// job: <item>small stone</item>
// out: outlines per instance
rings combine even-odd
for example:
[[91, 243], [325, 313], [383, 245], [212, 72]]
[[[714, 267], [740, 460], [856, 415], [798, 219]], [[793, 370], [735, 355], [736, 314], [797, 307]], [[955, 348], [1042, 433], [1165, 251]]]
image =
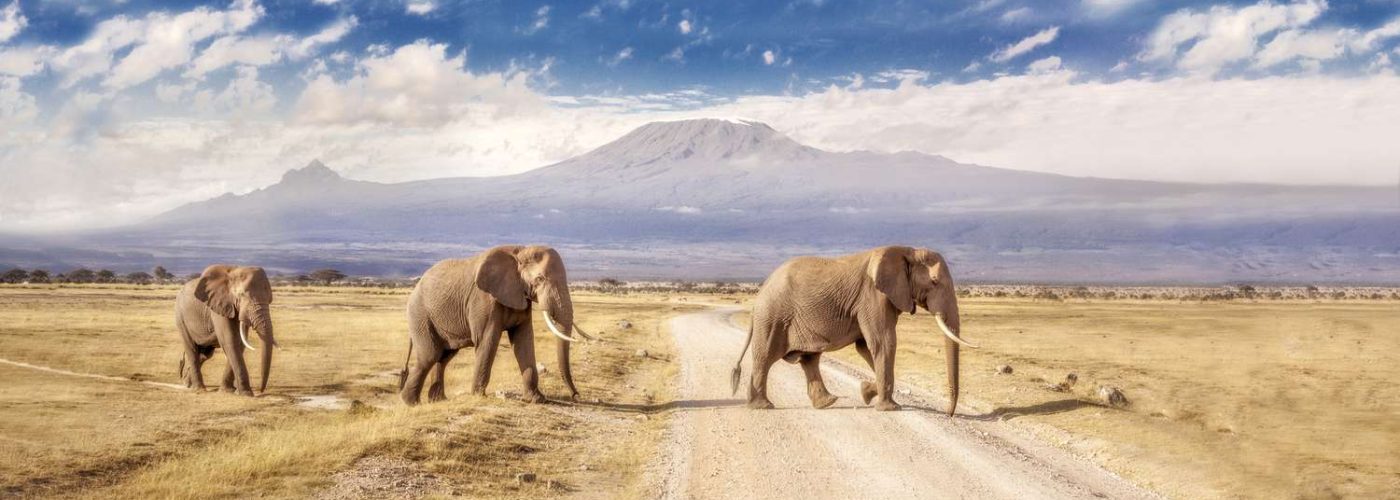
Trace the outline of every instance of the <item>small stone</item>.
[[560, 482], [553, 480], [548, 480], [546, 483], [546, 489], [551, 490], [562, 490], [564, 486]]
[[542, 363], [538, 363], [536, 367], [537, 371], [537, 373], [541, 375], [549, 373], [549, 369], [543, 364]]
[[635, 353], [635, 357], [647, 358], [651, 355], [650, 354], [647, 350], [643, 349], [638, 349]]
[[1096, 393], [1101, 401], [1113, 407], [1127, 407], [1130, 403], [1121, 390], [1115, 387], [1103, 385], [1098, 387]]
[[515, 481], [520, 484], [533, 483], [536, 479], [536, 474], [528, 472], [520, 473], [515, 475]]
[[1012, 374], [1014, 370], [1011, 366], [1003, 364], [996, 367], [996, 373], [1005, 375], [1008, 374]]
[[625, 330], [634, 327], [630, 321], [623, 319], [625, 320], [620, 320], [617, 324], [618, 327]]
[[581, 464], [579, 468], [580, 471], [590, 471], [591, 467], [587, 464]]

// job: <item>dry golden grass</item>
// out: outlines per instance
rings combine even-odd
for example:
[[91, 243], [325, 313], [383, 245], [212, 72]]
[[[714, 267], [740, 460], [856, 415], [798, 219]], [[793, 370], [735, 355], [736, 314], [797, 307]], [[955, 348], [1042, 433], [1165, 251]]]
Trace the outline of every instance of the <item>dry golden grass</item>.
[[[513, 399], [461, 395], [470, 382], [471, 356], [460, 356], [448, 369], [449, 402], [404, 408], [396, 400], [397, 375], [407, 350], [403, 311], [407, 290], [279, 288], [273, 312], [283, 350], [277, 353], [268, 395], [252, 399], [216, 393], [201, 394], [125, 381], [99, 380], [0, 365], [0, 491], [4, 494], [117, 498], [270, 496], [303, 498], [336, 486], [335, 473], [354, 475], [358, 459], [381, 456], [411, 460], [416, 474], [431, 476], [431, 487], [410, 494], [528, 497], [576, 494], [611, 497], [645, 497], [640, 476], [664, 426], [664, 418], [640, 417], [660, 409], [656, 402], [670, 400], [671, 343], [662, 321], [684, 306], [650, 297], [621, 298], [582, 294], [574, 296], [580, 324], [608, 341], [579, 345], [574, 352], [575, 376], [585, 403], [527, 405]], [[180, 353], [172, 324], [174, 287], [43, 287], [0, 287], [0, 358], [78, 372], [174, 383]], [[491, 389], [518, 392], [520, 378], [508, 345], [503, 345], [494, 367]], [[537, 358], [551, 370], [540, 383], [547, 396], [563, 395], [553, 358], [554, 337], [537, 336]], [[296, 405], [298, 396], [334, 395], [367, 403], [349, 411], [327, 411]], [[206, 380], [216, 380], [224, 367], [221, 354], [205, 366]], [[513, 479], [518, 472], [535, 472], [538, 481], [520, 485]], [[634, 329], [623, 332], [613, 325], [625, 317]], [[633, 355], [641, 347], [654, 354], [644, 360]]]
[[[1271, 302], [1267, 303], [1097, 302], [1072, 301], [1060, 303], [1005, 299], [962, 300], [964, 336], [982, 345], [982, 350], [963, 350], [963, 401], [974, 410], [1013, 423], [1102, 464], [1136, 482], [1176, 498], [1394, 498], [1400, 490], [1400, 348], [1400, 309], [1387, 302]], [[944, 394], [943, 340], [927, 313], [902, 319], [897, 369], [900, 378], [937, 394]], [[1097, 405], [1093, 391], [1100, 383], [1120, 387], [1132, 403], [1126, 410]], [[1080, 378], [1070, 394], [1044, 388], [1073, 372]], [[852, 348], [837, 355], [845, 361], [864, 366]], [[1012, 375], [995, 375], [996, 365], [1012, 365]]]

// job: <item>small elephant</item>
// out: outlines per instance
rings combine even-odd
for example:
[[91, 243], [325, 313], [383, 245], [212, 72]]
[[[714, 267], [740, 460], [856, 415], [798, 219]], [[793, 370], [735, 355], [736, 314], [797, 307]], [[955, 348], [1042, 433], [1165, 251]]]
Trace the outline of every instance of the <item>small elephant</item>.
[[204, 270], [200, 277], [186, 283], [176, 297], [176, 325], [184, 347], [184, 353], [179, 365], [179, 372], [187, 387], [203, 391], [205, 387], [201, 371], [202, 364], [213, 355], [214, 347], [222, 347], [228, 362], [222, 383], [222, 390], [248, 396], [253, 396], [243, 349], [256, 350], [247, 340], [247, 331], [250, 326], [258, 332], [262, 343], [260, 392], [265, 392], [270, 372], [273, 348], [276, 344], [269, 308], [273, 299], [271, 285], [263, 269], [258, 267], [237, 267], [225, 265], [211, 265]]
[[[948, 414], [955, 412], [958, 396], [959, 346], [977, 347], [960, 339], [960, 315], [953, 281], [944, 257], [930, 249], [890, 246], [837, 258], [799, 257], [785, 262], [765, 280], [755, 301], [750, 331], [743, 350], [753, 349], [748, 406], [759, 410], [773, 407], [766, 394], [766, 377], [772, 365], [779, 359], [801, 364], [806, 378], [809, 398], [815, 408], [826, 408], [837, 400], [826, 389], [819, 370], [821, 354], [853, 345], [874, 371], [877, 384], [861, 383], [861, 396], [867, 405], [875, 398], [875, 409], [884, 411], [900, 409], [893, 396], [896, 325], [900, 313], [914, 313], [918, 305], [933, 313], [944, 336], [950, 399]], [[730, 376], [732, 388], [737, 394], [744, 351]]]
[[542, 246], [498, 246], [467, 259], [451, 259], [438, 262], [423, 275], [411, 294], [407, 308], [410, 348], [400, 380], [400, 397], [408, 405], [417, 405], [425, 378], [431, 370], [432, 379], [427, 393], [430, 401], [445, 400], [444, 374], [446, 366], [463, 347], [475, 347], [476, 357], [472, 394], [484, 394], [491, 374], [492, 366], [502, 332], [507, 332], [521, 374], [527, 402], [541, 402], [545, 400], [538, 388], [532, 319], [532, 304], [539, 304], [548, 330], [563, 341], [558, 343], [557, 353], [560, 373], [573, 399], [580, 395], [573, 383], [569, 359], [571, 332], [593, 338], [577, 328], [564, 265], [561, 257], [554, 249]]

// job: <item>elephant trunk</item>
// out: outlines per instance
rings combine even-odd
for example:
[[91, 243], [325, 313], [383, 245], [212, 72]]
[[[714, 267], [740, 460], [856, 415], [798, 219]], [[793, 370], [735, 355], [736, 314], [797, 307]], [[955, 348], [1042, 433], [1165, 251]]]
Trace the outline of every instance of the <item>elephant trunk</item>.
[[276, 345], [271, 319], [266, 305], [261, 305], [255, 311], [250, 318], [261, 340], [262, 347], [261, 352], [260, 379], [259, 393], [265, 392], [269, 378], [272, 361], [272, 355], [273, 349]]
[[[571, 298], [566, 288], [556, 294], [557, 298], [546, 305], [546, 312], [557, 322], [558, 326], [566, 336], [571, 336], [574, 331], [574, 315]], [[562, 340], [556, 341], [557, 359], [560, 374], [566, 387], [569, 391], [572, 398], [578, 399], [579, 393], [573, 382], [570, 359], [571, 341]]]
[[[949, 396], [948, 416], [954, 416], [959, 398], [960, 352], [962, 345], [974, 346], [960, 339], [960, 319], [955, 302], [943, 312], [935, 312], [935, 321], [945, 337], [945, 352], [947, 375], [947, 388]], [[930, 308], [934, 311], [940, 310]]]

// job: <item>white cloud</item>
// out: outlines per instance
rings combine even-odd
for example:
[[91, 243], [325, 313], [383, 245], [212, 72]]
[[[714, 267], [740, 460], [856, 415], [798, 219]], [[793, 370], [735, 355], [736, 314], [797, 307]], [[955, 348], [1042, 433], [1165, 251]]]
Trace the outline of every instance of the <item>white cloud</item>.
[[1004, 77], [965, 83], [944, 82], [888, 88], [847, 89], [835, 86], [804, 96], [756, 96], [739, 98], [734, 103], [696, 111], [696, 115], [746, 116], [766, 122], [802, 142], [834, 150], [924, 151], [979, 164], [1073, 175], [1200, 182], [1365, 183], [1393, 185], [1400, 152], [1389, 145], [1395, 132], [1394, 116], [1400, 116], [1400, 78], [1389, 74], [1360, 77], [1304, 76], [1217, 80], [1184, 77], [1161, 80], [1080, 81], [1070, 70]]
[[234, 35], [214, 40], [191, 64], [183, 75], [188, 78], [199, 78], [210, 72], [236, 64], [262, 66], [283, 60], [286, 42], [279, 37], [269, 36], [246, 38]]
[[432, 0], [407, 0], [405, 5], [406, 13], [422, 16], [433, 12], [436, 8], [436, 3]]
[[692, 32], [693, 27], [689, 19], [682, 19], [678, 24], [679, 31], [683, 34], [688, 34]]
[[775, 63], [776, 57], [774, 51], [770, 50], [765, 50], [762, 54], [762, 58], [765, 65], [771, 65]]
[[13, 0], [9, 5], [0, 10], [0, 44], [8, 41], [17, 35], [27, 26], [28, 20], [20, 10], [20, 6], [18, 0]]
[[333, 5], [339, 2], [339, 0], [313, 0], [313, 3], [321, 5]]
[[981, 63], [978, 61], [971, 61], [968, 65], [964, 67], [961, 71], [965, 73], [969, 73], [978, 71], [981, 67]]
[[137, 42], [144, 34], [146, 23], [145, 19], [133, 19], [121, 15], [98, 23], [89, 36], [80, 44], [66, 48], [49, 63], [62, 77], [62, 87], [69, 87], [83, 80], [106, 73], [112, 66], [115, 53]]
[[[38, 113], [38, 109], [34, 98], [22, 90], [19, 77], [0, 76], [0, 125], [5, 125], [5, 129], [13, 130], [24, 124], [33, 120]], [[0, 160], [5, 159], [4, 149], [0, 147]], [[3, 141], [5, 134], [0, 134], [0, 141]]]
[[322, 30], [301, 40], [288, 35], [268, 35], [253, 37], [244, 37], [237, 35], [231, 35], [216, 40], [205, 49], [191, 64], [184, 76], [188, 78], [199, 78], [210, 72], [236, 64], [258, 66], [269, 65], [286, 59], [299, 60], [309, 56], [319, 47], [338, 41], [351, 31], [359, 22], [352, 16], [332, 23]]
[[45, 61], [56, 53], [56, 49], [48, 46], [32, 46], [30, 47], [0, 47], [0, 75], [22, 77], [33, 76], [43, 69], [46, 63]]
[[148, 16], [140, 42], [114, 67], [103, 83], [106, 87], [119, 89], [141, 84], [155, 77], [165, 70], [183, 65], [190, 62], [194, 49], [194, 44], [217, 35], [238, 33], [248, 28], [262, 16], [265, 11], [253, 0], [235, 0], [228, 11], [217, 11], [202, 7], [194, 10], [172, 16], [165, 13], [156, 13]]
[[[1299, 28], [1307, 25], [1320, 16], [1328, 7], [1324, 0], [1306, 0], [1284, 6], [1266, 1], [1242, 7], [1215, 6], [1204, 12], [1184, 9], [1164, 17], [1157, 27], [1148, 37], [1144, 51], [1138, 57], [1145, 61], [1174, 62], [1177, 68], [1195, 73], [1214, 74], [1228, 65], [1253, 58], [1257, 50], [1259, 38], [1283, 29]], [[1282, 48], [1272, 57], [1281, 57]]]
[[1115, 16], [1142, 2], [1142, 0], [1082, 0], [1081, 5], [1085, 12], [1092, 17], [1097, 17], [1102, 18]]
[[1013, 24], [1023, 22], [1029, 19], [1032, 15], [1033, 11], [1030, 7], [1021, 7], [1009, 10], [1002, 14], [999, 19], [1002, 23]]
[[1256, 55], [1254, 62], [1255, 68], [1266, 68], [1297, 59], [1320, 61], [1331, 60], [1344, 54], [1348, 40], [1354, 37], [1355, 32], [1350, 30], [1336, 30], [1314, 31], [1290, 30], [1279, 33]]
[[634, 51], [633, 47], [625, 47], [619, 51], [608, 62], [608, 66], [615, 67], [624, 61], [632, 58]]
[[520, 30], [523, 34], [534, 34], [547, 28], [549, 23], [549, 14], [551, 10], [551, 6], [545, 5], [536, 10], [534, 19], [530, 25]]
[[1059, 26], [1053, 26], [1023, 39], [1016, 43], [1005, 47], [995, 52], [988, 58], [995, 62], [1002, 63], [1035, 50], [1037, 48], [1053, 42], [1058, 36], [1059, 30]]
[[1027, 70], [1032, 73], [1045, 73], [1057, 71], [1061, 69], [1062, 60], [1057, 56], [1051, 56], [1034, 61], [1027, 66]]
[[507, 113], [522, 107], [538, 106], [543, 102], [527, 85], [528, 74], [524, 72], [473, 74], [465, 69], [465, 55], [447, 57], [445, 45], [421, 41], [398, 48], [389, 54], [360, 60], [355, 76], [339, 82], [328, 75], [320, 75], [308, 83], [297, 104], [296, 117], [298, 122], [327, 124], [388, 123], [409, 126], [436, 126], [450, 121], [468, 110], [485, 113]]
[[272, 86], [259, 80], [259, 70], [253, 66], [238, 66], [235, 78], [231, 79], [223, 90], [217, 93], [207, 90], [199, 92], [195, 97], [195, 105], [201, 111], [236, 118], [243, 116], [255, 116], [271, 110], [277, 102]]

